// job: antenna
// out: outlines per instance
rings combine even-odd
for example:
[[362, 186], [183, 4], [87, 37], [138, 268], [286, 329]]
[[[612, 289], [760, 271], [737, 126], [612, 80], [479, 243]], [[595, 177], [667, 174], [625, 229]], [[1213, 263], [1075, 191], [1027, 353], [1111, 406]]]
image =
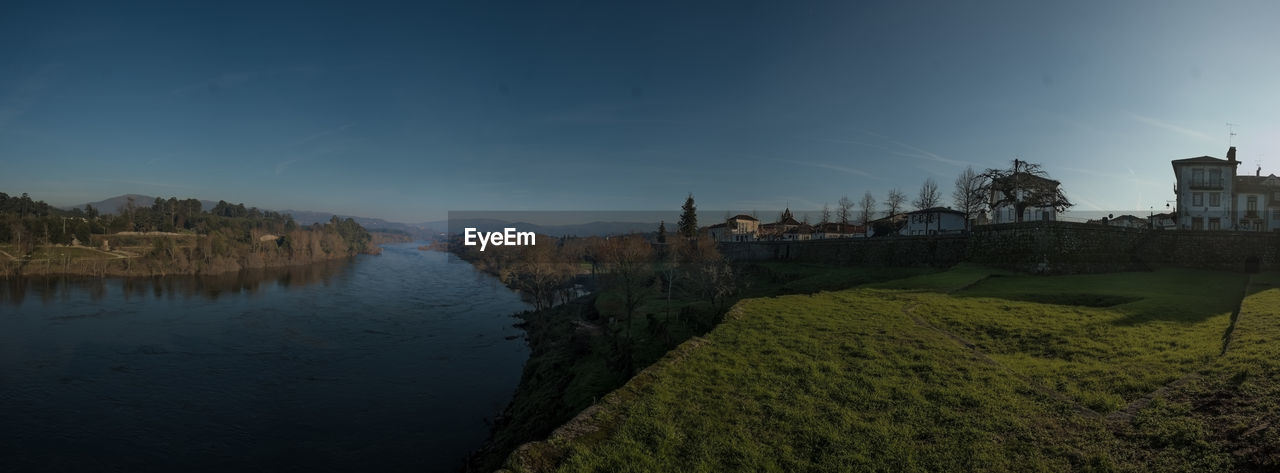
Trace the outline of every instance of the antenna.
[[1237, 135], [1233, 130], [1234, 127], [1239, 125], [1227, 121], [1226, 126], [1228, 127], [1229, 135], [1229, 146], [1232, 146], [1233, 137]]

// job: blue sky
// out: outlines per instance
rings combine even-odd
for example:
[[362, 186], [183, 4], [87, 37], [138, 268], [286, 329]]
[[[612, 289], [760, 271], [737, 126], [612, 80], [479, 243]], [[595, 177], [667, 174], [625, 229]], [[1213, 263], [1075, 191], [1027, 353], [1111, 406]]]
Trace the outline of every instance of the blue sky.
[[1243, 171], [1280, 172], [1280, 52], [1280, 4], [1231, 2], [890, 2], [581, 3], [459, 2], [450, 4], [302, 3], [265, 6], [225, 2], [197, 8], [164, 3], [118, 6], [4, 2], [0, 7], [0, 190], [70, 205], [126, 193], [230, 200], [267, 208], [321, 210], [411, 222], [440, 219], [450, 210], [624, 210], [677, 208], [691, 191], [703, 209], [813, 208], [870, 190], [880, 199], [893, 186], [912, 194], [926, 177], [935, 177], [947, 195], [960, 170], [1004, 165], [1015, 156], [1042, 164], [1083, 210], [1160, 208], [1172, 197], [1171, 158], [1226, 154], [1228, 121], [1235, 123]]

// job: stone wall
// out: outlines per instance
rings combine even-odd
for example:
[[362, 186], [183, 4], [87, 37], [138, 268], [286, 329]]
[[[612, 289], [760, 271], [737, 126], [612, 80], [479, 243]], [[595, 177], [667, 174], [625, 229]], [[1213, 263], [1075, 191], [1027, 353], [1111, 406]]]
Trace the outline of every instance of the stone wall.
[[921, 266], [950, 266], [962, 261], [1032, 273], [1089, 273], [1148, 269], [1155, 266], [1174, 266], [1243, 271], [1280, 269], [1280, 233], [1204, 231], [1156, 231], [1067, 222], [1027, 222], [1022, 223], [980, 226], [966, 236], [925, 236], [841, 239], [792, 242], [765, 242], [721, 243], [721, 250], [729, 259], [740, 261], [778, 260], [860, 265]]
[[949, 236], [930, 236], [831, 239], [789, 242], [771, 242], [767, 241], [734, 243], [721, 243], [720, 250], [727, 258], [737, 261], [759, 261], [778, 260], [858, 265], [915, 266], [950, 266], [964, 260], [967, 237], [949, 234]]
[[1150, 236], [1139, 249], [1139, 257], [1145, 261], [1168, 265], [1237, 271], [1280, 270], [1280, 233], [1208, 231], [1177, 231], [1150, 231]]

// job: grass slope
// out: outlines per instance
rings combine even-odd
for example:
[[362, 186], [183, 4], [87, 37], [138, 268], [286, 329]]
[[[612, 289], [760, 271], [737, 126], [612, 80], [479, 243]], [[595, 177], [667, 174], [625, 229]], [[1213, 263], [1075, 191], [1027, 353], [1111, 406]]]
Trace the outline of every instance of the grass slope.
[[[1280, 369], [1274, 339], [1279, 336], [1280, 276], [1254, 276], [1233, 329], [1232, 314], [1245, 288], [1246, 275], [1188, 270], [1044, 277], [1012, 275], [968, 265], [942, 273], [926, 274], [847, 291], [743, 300], [713, 331], [684, 345], [543, 443], [528, 446], [507, 465], [517, 471], [1239, 471], [1275, 469]], [[540, 450], [558, 452], [556, 459], [533, 454]], [[1229, 348], [1223, 355], [1224, 334], [1231, 333]]]

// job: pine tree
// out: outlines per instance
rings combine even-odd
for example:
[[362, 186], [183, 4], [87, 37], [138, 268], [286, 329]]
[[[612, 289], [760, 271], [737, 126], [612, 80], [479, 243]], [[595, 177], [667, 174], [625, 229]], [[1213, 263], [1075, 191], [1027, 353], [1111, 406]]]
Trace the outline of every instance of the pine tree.
[[666, 244], [666, 236], [665, 221], [660, 221], [660, 223], [657, 234], [657, 243], [662, 244]]
[[682, 213], [678, 225], [679, 234], [686, 238], [693, 238], [697, 236], [698, 228], [696, 213], [696, 208], [693, 195], [690, 192], [682, 208]]

